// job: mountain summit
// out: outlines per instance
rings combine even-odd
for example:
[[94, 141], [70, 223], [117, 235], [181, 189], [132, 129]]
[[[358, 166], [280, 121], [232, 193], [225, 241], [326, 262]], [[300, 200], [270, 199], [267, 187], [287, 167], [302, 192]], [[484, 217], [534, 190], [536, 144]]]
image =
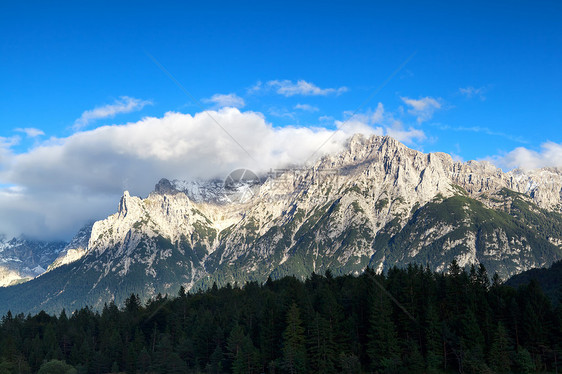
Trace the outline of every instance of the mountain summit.
[[483, 263], [491, 274], [497, 272], [503, 279], [531, 268], [546, 266], [562, 258], [562, 171], [558, 169], [516, 170], [506, 173], [487, 162], [456, 162], [447, 154], [418, 152], [389, 137], [354, 135], [342, 152], [324, 157], [310, 167], [271, 171], [266, 177], [245, 179], [246, 171], [233, 172], [225, 182], [217, 180], [188, 182], [161, 180], [146, 199], [135, 197], [125, 191], [115, 214], [92, 225], [90, 231], [82, 231], [75, 242], [77, 248], [67, 247], [44, 275], [24, 284], [0, 290], [6, 309], [25, 311], [71, 309], [85, 305], [98, 307], [111, 300], [120, 303], [133, 292], [145, 298], [160, 293], [175, 293], [181, 285], [188, 289], [252, 280], [260, 281], [292, 274], [301, 277], [330, 269], [334, 274], [359, 273], [368, 265], [379, 271], [395, 266], [417, 263], [442, 272], [454, 258], [462, 266]]

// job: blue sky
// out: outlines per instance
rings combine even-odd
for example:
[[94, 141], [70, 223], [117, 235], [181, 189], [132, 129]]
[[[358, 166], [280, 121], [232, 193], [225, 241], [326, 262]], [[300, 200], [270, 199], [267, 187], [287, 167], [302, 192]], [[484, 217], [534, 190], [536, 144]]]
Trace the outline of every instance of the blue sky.
[[[562, 26], [562, 3], [558, 1], [414, 1], [374, 2], [349, 0], [316, 2], [189, 2], [169, 1], [157, 3], [145, 1], [123, 2], [1, 2], [0, 7], [0, 184], [5, 201], [0, 208], [24, 217], [35, 208], [17, 209], [16, 196], [40, 199], [62, 189], [50, 177], [70, 186], [63, 196], [73, 195], [76, 201], [91, 199], [89, 204], [104, 207], [90, 213], [96, 218], [114, 210], [114, 197], [125, 187], [145, 195], [154, 182], [149, 172], [145, 180], [135, 180], [137, 173], [155, 162], [170, 159], [181, 165], [166, 149], [188, 148], [201, 155], [195, 164], [187, 158], [181, 174], [171, 166], [163, 176], [205, 176], [197, 166], [232, 165], [205, 149], [222, 148], [231, 140], [219, 131], [211, 141], [200, 132], [215, 125], [212, 120], [180, 145], [169, 145], [164, 137], [158, 150], [136, 131], [147, 117], [167, 124], [176, 120], [165, 115], [170, 112], [196, 116], [206, 109], [223, 113], [224, 126], [248, 151], [266, 143], [253, 129], [239, 130], [246, 122], [269, 128], [262, 136], [285, 134], [286, 144], [275, 151], [293, 161], [306, 156], [306, 145], [337, 129], [348, 134], [364, 126], [376, 133], [395, 135], [413, 149], [451, 153], [460, 160], [490, 159], [506, 170], [515, 167], [560, 166], [562, 157]], [[84, 221], [84, 216], [69, 217], [67, 223], [51, 224], [52, 217], [36, 214], [37, 230], [61, 236], [68, 222]], [[119, 152], [119, 143], [105, 153], [103, 146], [115, 138], [131, 146], [149, 149], [146, 154]], [[99, 181], [108, 169], [126, 176], [109, 186]], [[64, 169], [88, 169], [100, 178], [89, 179]], [[153, 60], [164, 66], [189, 94], [182, 91]], [[16, 228], [0, 224], [0, 232], [17, 232]], [[290, 147], [299, 145], [304, 150], [296, 155]], [[224, 106], [235, 106], [239, 110], [230, 113]]]

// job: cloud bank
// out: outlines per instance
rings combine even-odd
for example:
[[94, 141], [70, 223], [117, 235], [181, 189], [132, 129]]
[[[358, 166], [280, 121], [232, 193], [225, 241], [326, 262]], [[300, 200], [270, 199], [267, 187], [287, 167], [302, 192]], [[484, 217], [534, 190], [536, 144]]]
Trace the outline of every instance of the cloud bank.
[[[25, 153], [17, 154], [11, 150], [12, 140], [4, 137], [0, 143], [0, 209], [3, 213], [0, 219], [0, 232], [9, 235], [25, 234], [40, 238], [69, 238], [83, 224], [92, 219], [100, 219], [114, 213], [124, 188], [135, 195], [146, 196], [161, 177], [185, 179], [218, 177], [223, 178], [236, 168], [245, 167], [258, 172], [306, 161], [326, 140], [331, 139], [318, 154], [340, 150], [345, 140], [355, 132], [370, 134], [385, 132], [381, 126], [374, 128], [356, 118], [352, 124], [336, 123], [336, 129], [297, 127], [275, 127], [266, 121], [263, 114], [227, 107], [222, 109], [193, 115], [171, 112], [160, 118], [150, 117], [134, 123], [98, 127], [92, 130], [77, 132], [68, 137], [45, 140]], [[215, 119], [240, 145], [233, 141], [214, 121]]]
[[[69, 239], [82, 225], [91, 220], [101, 219], [115, 212], [123, 190], [129, 190], [134, 195], [147, 196], [159, 179], [164, 177], [172, 179], [223, 178], [236, 168], [250, 168], [258, 173], [292, 164], [300, 164], [312, 156], [341, 151], [346, 139], [355, 133], [389, 135], [408, 145], [419, 145], [428, 138], [422, 129], [406, 125], [388, 112], [380, 102], [376, 108], [341, 120], [326, 119], [325, 125], [330, 127], [277, 127], [266, 121], [263, 113], [241, 110], [231, 107], [192, 115], [173, 112], [166, 113], [163, 117], [151, 117], [132, 123], [99, 127], [91, 130], [77, 132], [67, 137], [44, 140], [25, 153], [15, 153], [11, 148], [18, 143], [16, 137], [0, 139], [0, 234], [11, 236], [22, 234], [43, 239]], [[538, 153], [521, 147], [499, 157], [491, 158], [498, 166], [532, 168], [547, 166], [562, 166], [562, 144], [547, 142]], [[325, 141], [329, 141], [315, 153]]]
[[519, 147], [501, 156], [494, 156], [489, 159], [491, 161], [500, 167], [505, 170], [510, 170], [516, 168], [526, 169], [527, 170], [545, 167], [562, 167], [562, 144], [551, 142], [546, 142], [541, 145], [540, 151], [530, 150], [524, 147]]

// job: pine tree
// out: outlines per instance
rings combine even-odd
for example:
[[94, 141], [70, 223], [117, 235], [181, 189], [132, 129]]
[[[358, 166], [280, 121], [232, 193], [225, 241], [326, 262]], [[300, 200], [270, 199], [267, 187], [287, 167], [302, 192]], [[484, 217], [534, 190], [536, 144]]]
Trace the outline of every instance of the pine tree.
[[406, 344], [407, 350], [404, 357], [404, 365], [406, 369], [405, 371], [412, 373], [420, 373], [424, 371], [425, 367], [425, 363], [423, 355], [421, 353], [419, 345], [416, 340], [411, 339], [407, 339]]
[[336, 357], [335, 348], [333, 340], [333, 332], [328, 321], [317, 313], [316, 313], [310, 327], [310, 332], [308, 342], [310, 354], [309, 355], [309, 362], [312, 372], [321, 373], [335, 373], [335, 368], [334, 362]]
[[4, 359], [5, 358], [0, 358], [0, 374], [13, 374], [13, 367], [14, 365], [10, 362]]
[[44, 359], [44, 355], [43, 346], [39, 334], [36, 334], [31, 343], [31, 347], [29, 355], [29, 362], [33, 371], [37, 371]]
[[517, 372], [523, 374], [529, 374], [535, 372], [535, 365], [533, 361], [532, 357], [528, 350], [522, 347], [518, 347], [516, 355], [516, 364]]
[[484, 357], [484, 338], [475, 315], [471, 309], [467, 309], [467, 310], [461, 321], [461, 356], [463, 369], [469, 373], [480, 373], [487, 369]]
[[243, 329], [240, 325], [236, 324], [227, 340], [227, 345], [230, 356], [232, 360], [232, 372], [236, 374], [251, 373], [255, 372], [259, 364], [259, 359], [256, 348], [254, 346], [250, 338], [244, 333]]
[[178, 292], [178, 296], [181, 298], [185, 298], [186, 296], [186, 291], [184, 286], [182, 286], [184, 285], [180, 286], [180, 288]]
[[44, 352], [46, 352], [45, 359], [50, 360], [60, 360], [62, 357], [62, 353], [60, 349], [53, 325], [52, 324], [48, 324], [45, 329], [43, 340]]
[[485, 290], [488, 290], [490, 287], [490, 282], [487, 271], [485, 267], [482, 263], [480, 263], [478, 268], [477, 277], [477, 281], [480, 286]]
[[50, 360], [42, 365], [37, 374], [77, 374], [76, 369], [72, 366], [67, 364], [63, 361], [57, 360]]
[[260, 343], [261, 353], [265, 362], [268, 363], [274, 361], [278, 356], [281, 347], [280, 343], [282, 331], [279, 326], [283, 320], [276, 312], [277, 307], [269, 296], [266, 300], [264, 314], [264, 319], [261, 324], [260, 329]]
[[227, 340], [227, 345], [229, 356], [231, 359], [231, 366], [234, 373], [239, 373], [243, 372], [245, 364], [243, 354], [244, 345], [246, 337], [242, 328], [237, 322], [231, 331], [229, 336]]
[[286, 370], [291, 374], [304, 373], [306, 370], [306, 354], [304, 330], [300, 316], [300, 311], [297, 305], [293, 302], [287, 313], [286, 321], [287, 326], [283, 334], [283, 363]]
[[173, 349], [171, 338], [168, 332], [160, 335], [159, 343], [158, 341], [153, 357], [152, 365], [152, 369], [159, 373], [165, 373], [176, 374], [185, 373], [187, 367], [185, 363]]
[[341, 353], [339, 357], [339, 365], [341, 368], [341, 373], [348, 374], [361, 374], [361, 363], [359, 359], [356, 355], [352, 354], [347, 354]]
[[138, 373], [144, 374], [149, 372], [149, 369], [151, 365], [151, 357], [148, 351], [145, 346], [145, 348], [143, 348], [139, 354], [137, 359], [137, 363]]
[[428, 372], [438, 372], [439, 370], [444, 368], [443, 341], [441, 326], [438, 315], [435, 308], [431, 302], [428, 307], [426, 321], [426, 330], [425, 332], [427, 348], [427, 364]]
[[510, 356], [513, 354], [511, 349], [507, 332], [505, 328], [501, 322], [499, 322], [494, 337], [490, 350], [490, 367], [497, 373], [506, 373], [510, 372], [511, 362]]
[[213, 353], [210, 357], [210, 360], [208, 365], [207, 366], [207, 372], [213, 374], [219, 374], [223, 372], [223, 361], [224, 355], [222, 349], [220, 345], [217, 345], [214, 352]]
[[383, 371], [392, 370], [398, 365], [400, 357], [398, 340], [394, 323], [392, 320], [392, 306], [387, 296], [382, 290], [378, 289], [373, 298], [369, 322], [370, 326], [369, 341], [367, 345], [367, 353], [371, 361], [371, 366], [374, 371]]

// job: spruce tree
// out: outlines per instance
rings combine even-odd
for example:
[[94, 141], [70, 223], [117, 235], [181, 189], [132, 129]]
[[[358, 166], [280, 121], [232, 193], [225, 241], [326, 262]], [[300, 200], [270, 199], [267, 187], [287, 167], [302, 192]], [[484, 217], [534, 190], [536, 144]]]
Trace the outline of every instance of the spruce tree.
[[391, 371], [396, 368], [400, 360], [398, 340], [394, 323], [392, 319], [392, 306], [386, 294], [382, 290], [377, 289], [371, 303], [371, 310], [369, 322], [370, 324], [370, 332], [368, 335], [369, 341], [367, 345], [367, 353], [371, 362], [371, 368], [376, 371]]
[[438, 371], [444, 368], [443, 343], [443, 339], [441, 325], [436, 309], [433, 305], [433, 303], [429, 303], [426, 319], [426, 326], [425, 330], [427, 353], [427, 366], [428, 372], [433, 373]]
[[293, 374], [302, 373], [306, 372], [306, 354], [304, 330], [300, 316], [300, 310], [294, 302], [287, 312], [286, 322], [287, 326], [283, 334], [283, 364], [288, 373]]
[[330, 326], [329, 322], [318, 313], [315, 313], [315, 317], [310, 326], [310, 333], [308, 339], [309, 353], [309, 365], [312, 372], [319, 373], [335, 373], [335, 367], [334, 362], [336, 357], [333, 339], [333, 331]]
[[518, 373], [525, 374], [529, 374], [535, 372], [535, 365], [531, 355], [528, 350], [522, 347], [518, 347], [516, 355], [516, 369]]
[[510, 372], [511, 364], [511, 360], [512, 350], [510, 344], [508, 335], [503, 323], [499, 322], [498, 324], [490, 350], [489, 358], [490, 366], [497, 374], [506, 373]]

